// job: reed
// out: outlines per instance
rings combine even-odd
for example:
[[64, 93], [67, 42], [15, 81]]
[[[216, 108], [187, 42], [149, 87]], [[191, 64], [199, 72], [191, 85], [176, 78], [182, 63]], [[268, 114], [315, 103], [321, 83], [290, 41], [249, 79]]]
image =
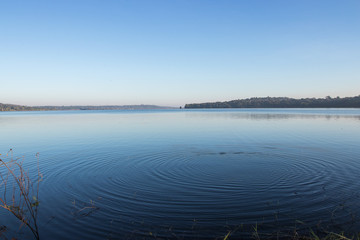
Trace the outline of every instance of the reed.
[[[272, 239], [281, 240], [289, 240], [287, 239], [294, 240], [360, 240], [360, 232], [352, 235], [348, 235], [343, 232], [338, 233], [329, 231], [325, 231], [323, 230], [316, 234], [311, 228], [307, 230], [299, 232], [296, 229], [296, 228], [288, 232], [284, 231], [284, 232], [277, 231], [273, 233], [264, 233], [260, 231], [258, 224], [254, 224], [256, 225], [252, 227], [253, 229], [251, 236], [247, 237], [237, 237], [231, 238], [231, 235], [241, 228], [236, 228], [236, 229], [227, 233], [221, 240], [242, 239], [266, 240], [274, 240]], [[219, 237], [215, 239], [220, 239]], [[247, 235], [249, 235], [248, 233], [247, 231]]]

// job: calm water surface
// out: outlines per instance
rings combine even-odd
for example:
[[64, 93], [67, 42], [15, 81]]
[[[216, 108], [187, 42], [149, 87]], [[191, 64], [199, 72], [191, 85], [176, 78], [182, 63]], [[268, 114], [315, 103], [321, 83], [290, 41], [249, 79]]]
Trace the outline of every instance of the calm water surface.
[[[319, 228], [334, 231], [360, 232], [360, 200], [360, 109], [314, 109], [310, 110], [292, 109], [245, 109], [241, 110], [174, 110], [152, 111], [92, 111], [0, 113], [0, 152], [3, 157], [11, 147], [15, 156], [24, 156], [24, 165], [31, 173], [35, 173], [36, 162], [35, 153], [40, 152], [40, 169], [44, 176], [40, 189], [40, 232], [42, 239], [213, 239], [224, 236], [230, 231], [234, 231], [232, 238], [251, 236], [255, 225], [263, 234], [286, 233], [296, 228], [300, 231]], [[8, 226], [8, 232], [20, 238], [29, 238], [30, 234], [24, 228], [18, 232], [19, 225], [14, 217], [0, 210], [0, 225]], [[90, 205], [92, 201], [98, 207], [96, 211], [79, 210]]]

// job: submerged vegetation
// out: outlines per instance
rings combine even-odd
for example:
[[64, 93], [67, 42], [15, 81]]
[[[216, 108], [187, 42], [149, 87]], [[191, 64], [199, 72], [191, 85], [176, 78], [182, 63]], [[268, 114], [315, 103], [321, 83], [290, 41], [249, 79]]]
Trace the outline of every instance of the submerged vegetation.
[[349, 97], [339, 98], [341, 97], [332, 98], [329, 96], [325, 98], [304, 98], [298, 99], [283, 97], [275, 97], [253, 98], [243, 99], [221, 102], [197, 103], [190, 104], [186, 104], [184, 108], [360, 108], [360, 95], [353, 97]]

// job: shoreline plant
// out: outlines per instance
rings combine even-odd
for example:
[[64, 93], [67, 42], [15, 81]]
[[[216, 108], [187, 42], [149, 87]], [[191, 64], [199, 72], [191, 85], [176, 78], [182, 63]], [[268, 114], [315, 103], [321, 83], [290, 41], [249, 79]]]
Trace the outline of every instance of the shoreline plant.
[[[27, 172], [23, 167], [23, 157], [14, 159], [12, 149], [5, 155], [7, 159], [11, 154], [10, 160], [5, 161], [0, 157], [0, 187], [3, 188], [3, 193], [0, 199], [0, 207], [11, 213], [13, 215], [21, 222], [20, 228], [26, 226], [32, 233], [35, 239], [40, 240], [38, 224], [37, 222], [39, 202], [38, 198], [39, 194], [39, 187], [43, 177], [39, 169], [39, 154], [36, 154], [37, 162], [37, 177], [36, 181], [32, 182]], [[5, 230], [6, 226], [4, 226]]]

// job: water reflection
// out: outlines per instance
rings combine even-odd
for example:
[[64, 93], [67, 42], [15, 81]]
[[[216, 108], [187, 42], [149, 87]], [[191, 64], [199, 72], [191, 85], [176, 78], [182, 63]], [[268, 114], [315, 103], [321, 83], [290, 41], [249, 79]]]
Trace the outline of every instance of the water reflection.
[[[34, 161], [33, 153], [40, 152], [40, 167], [45, 177], [41, 187], [41, 232], [44, 239], [153, 239], [155, 234], [158, 238], [209, 239], [225, 235], [231, 230], [242, 228], [232, 237], [249, 237], [256, 223], [264, 233], [271, 234], [275, 231], [293, 229], [298, 219], [305, 223], [295, 226], [301, 230], [314, 229], [320, 221], [331, 230], [355, 231], [360, 228], [359, 220], [360, 184], [358, 178], [360, 147], [359, 110], [257, 110], [189, 110], [145, 112], [131, 111], [33, 113], [19, 114], [0, 114], [0, 145], [2, 154], [12, 147], [19, 156], [24, 154], [29, 168]], [[87, 206], [91, 199], [99, 209], [86, 218], [74, 219], [72, 214], [75, 200], [77, 207]], [[6, 221], [8, 216], [0, 215], [0, 223], [7, 222], [12, 229], [17, 229], [16, 221]]]
[[312, 111], [300, 110], [296, 111], [292, 109], [271, 111], [264, 109], [251, 112], [242, 110], [234, 111], [226, 111], [224, 110], [219, 112], [207, 111], [192, 112], [187, 115], [190, 118], [196, 117], [201, 118], [229, 118], [240, 119], [261, 120], [284, 119], [333, 119], [349, 119], [360, 120], [360, 110], [356, 109], [352, 109], [350, 110], [346, 109], [337, 111], [335, 110], [330, 111], [322, 110]]

